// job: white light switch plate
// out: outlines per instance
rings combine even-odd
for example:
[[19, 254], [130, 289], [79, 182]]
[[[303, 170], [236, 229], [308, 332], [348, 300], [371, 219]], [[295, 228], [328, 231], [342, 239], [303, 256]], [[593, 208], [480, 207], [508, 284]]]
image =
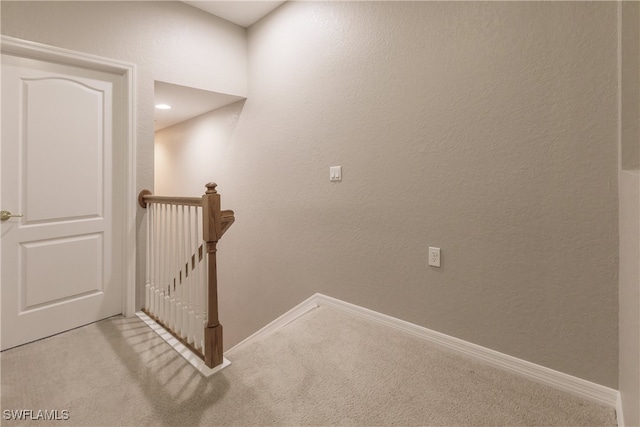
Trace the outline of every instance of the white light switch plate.
[[341, 170], [341, 166], [331, 166], [330, 169], [330, 181], [341, 181], [341, 174], [342, 176]]

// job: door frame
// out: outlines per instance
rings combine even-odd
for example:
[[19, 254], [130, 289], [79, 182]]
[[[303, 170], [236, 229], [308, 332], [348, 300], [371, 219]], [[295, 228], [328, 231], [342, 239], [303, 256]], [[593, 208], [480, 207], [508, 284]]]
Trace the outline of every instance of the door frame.
[[134, 64], [21, 39], [0, 35], [0, 53], [88, 68], [120, 75], [124, 78], [126, 113], [124, 117], [123, 134], [118, 138], [114, 138], [114, 144], [127, 144], [120, 150], [121, 156], [113, 158], [113, 173], [122, 173], [121, 178], [123, 182], [123, 208], [119, 216], [115, 213], [114, 219], [121, 221], [122, 240], [124, 247], [121, 255], [123, 268], [122, 275], [123, 291], [122, 312], [126, 317], [134, 316], [136, 304], [136, 188], [136, 117], [135, 113], [136, 75], [136, 68]]

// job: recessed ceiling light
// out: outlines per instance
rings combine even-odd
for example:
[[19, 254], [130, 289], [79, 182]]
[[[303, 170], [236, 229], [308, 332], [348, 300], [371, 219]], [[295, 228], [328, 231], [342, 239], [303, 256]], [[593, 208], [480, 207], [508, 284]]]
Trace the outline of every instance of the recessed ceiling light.
[[160, 109], [165, 110], [171, 109], [171, 106], [167, 104], [156, 104], [155, 107], [156, 109]]

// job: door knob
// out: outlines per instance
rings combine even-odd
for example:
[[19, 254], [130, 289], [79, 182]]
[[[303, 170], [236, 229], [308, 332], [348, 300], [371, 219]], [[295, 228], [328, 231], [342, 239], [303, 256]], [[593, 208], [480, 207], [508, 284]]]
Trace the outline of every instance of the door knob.
[[9, 211], [5, 210], [1, 210], [3, 211], [0, 211], [0, 221], [5, 221], [13, 217], [23, 217], [23, 215], [21, 214], [13, 214]]

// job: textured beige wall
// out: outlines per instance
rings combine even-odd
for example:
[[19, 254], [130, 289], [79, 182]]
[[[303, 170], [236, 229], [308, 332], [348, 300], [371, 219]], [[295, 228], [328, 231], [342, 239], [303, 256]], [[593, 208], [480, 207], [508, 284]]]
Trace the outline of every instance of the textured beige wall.
[[154, 194], [162, 195], [201, 196], [206, 190], [204, 184], [214, 181], [223, 189], [226, 183], [223, 176], [218, 173], [220, 169], [243, 107], [245, 101], [240, 101], [156, 132], [155, 137], [155, 157]]
[[640, 170], [640, 102], [640, 3], [627, 1], [621, 3], [621, 135], [621, 169], [619, 177], [620, 256], [619, 277], [619, 382], [625, 426], [640, 426]]
[[[186, 5], [178, 2], [79, 2], [75, 1], [57, 2], [0, 1], [1, 18], [1, 34], [129, 62], [136, 64], [137, 174], [137, 189], [153, 188], [154, 94], [154, 80], [236, 95], [246, 96], [246, 75], [247, 65], [245, 29]], [[145, 236], [142, 224], [144, 211], [139, 209], [137, 222], [138, 226], [137, 270], [138, 283], [144, 283]]]
[[640, 426], [640, 173], [623, 171], [620, 174], [619, 188], [620, 196], [620, 307], [620, 342], [619, 385], [624, 411], [624, 421], [627, 426]]
[[[521, 358], [612, 387], [618, 386], [618, 275], [616, 3], [494, 2], [400, 2], [378, 3], [351, 2], [289, 3], [249, 30], [249, 93], [236, 127], [211, 178], [221, 182], [222, 207], [236, 210], [237, 221], [219, 245], [220, 301], [227, 348], [317, 291]], [[104, 6], [3, 5], [2, 33], [136, 62], [142, 75], [138, 172], [143, 186], [150, 186], [152, 128], [150, 102], [153, 78], [170, 81], [155, 75], [149, 61], [174, 42], [150, 32], [119, 34], [120, 23], [78, 26], [83, 17], [100, 17]], [[175, 25], [184, 29], [194, 16], [180, 5], [153, 6], [175, 10]], [[426, 267], [427, 246], [442, 247], [443, 268]], [[328, 166], [343, 165], [342, 183], [328, 182]], [[155, 39], [154, 45], [124, 53], [138, 37]], [[186, 76], [193, 71], [192, 56], [179, 64]], [[198, 87], [196, 77], [182, 83]]]
[[[289, 2], [249, 29], [249, 94], [219, 171], [223, 207], [234, 209], [238, 219], [219, 246], [221, 317], [229, 347], [317, 291], [539, 364], [615, 388], [618, 379], [617, 38], [616, 3], [536, 2], [387, 2]], [[426, 267], [428, 245], [442, 248], [443, 267], [438, 269]], [[328, 170], [330, 165], [343, 165], [343, 182], [329, 183]]]
[[621, 149], [621, 164], [623, 170], [640, 170], [640, 102], [637, 102], [640, 98], [640, 1], [621, 1], [621, 8], [621, 100], [621, 136], [622, 140]]

